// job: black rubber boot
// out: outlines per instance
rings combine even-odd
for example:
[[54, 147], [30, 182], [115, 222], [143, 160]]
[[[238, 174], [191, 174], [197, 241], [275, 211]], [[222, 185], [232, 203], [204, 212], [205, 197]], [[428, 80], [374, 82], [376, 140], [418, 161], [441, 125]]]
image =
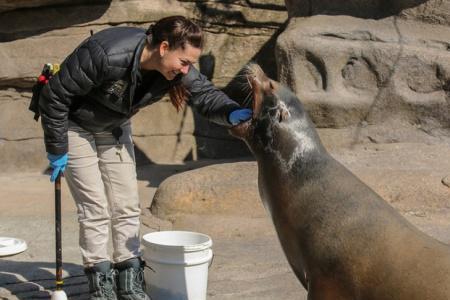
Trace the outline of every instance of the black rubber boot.
[[145, 286], [143, 268], [144, 270], [144, 262], [139, 259], [141, 258], [134, 258], [115, 264], [115, 268], [118, 272], [117, 283], [117, 293], [120, 300], [150, 300], [150, 298], [145, 292]]
[[105, 261], [96, 264], [92, 267], [85, 269], [85, 273], [88, 279], [89, 287], [90, 300], [117, 300], [116, 294], [114, 290], [115, 286], [115, 270], [111, 268], [111, 262]]

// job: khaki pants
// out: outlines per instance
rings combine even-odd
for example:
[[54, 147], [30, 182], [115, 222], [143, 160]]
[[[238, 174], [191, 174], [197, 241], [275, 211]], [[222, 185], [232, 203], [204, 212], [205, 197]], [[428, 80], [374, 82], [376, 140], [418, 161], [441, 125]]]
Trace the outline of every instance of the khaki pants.
[[89, 267], [98, 262], [110, 260], [107, 249], [110, 228], [111, 228], [113, 247], [112, 262], [120, 262], [133, 257], [140, 256], [139, 247], [139, 219], [140, 213], [134, 152], [131, 134], [131, 127], [129, 122], [121, 126], [123, 133], [118, 142], [111, 132], [92, 134], [70, 121], [68, 135], [69, 142], [68, 163], [65, 173], [65, 177], [77, 206], [78, 218], [80, 228], [79, 240], [84, 266]]

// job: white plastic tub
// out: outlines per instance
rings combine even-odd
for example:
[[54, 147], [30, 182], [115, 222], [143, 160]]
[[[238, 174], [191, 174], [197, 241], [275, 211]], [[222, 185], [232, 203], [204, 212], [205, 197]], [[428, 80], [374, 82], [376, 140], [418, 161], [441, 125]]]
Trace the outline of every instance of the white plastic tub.
[[146, 283], [146, 291], [153, 300], [206, 300], [207, 288], [208, 268], [213, 256], [212, 248], [212, 241], [210, 237], [204, 234], [194, 232], [182, 231], [161, 231], [147, 234], [143, 236], [143, 257], [147, 266], [144, 272]]
[[20, 239], [8, 237], [0, 237], [0, 257], [14, 255], [22, 252], [26, 250], [27, 249], [27, 245], [25, 241]]

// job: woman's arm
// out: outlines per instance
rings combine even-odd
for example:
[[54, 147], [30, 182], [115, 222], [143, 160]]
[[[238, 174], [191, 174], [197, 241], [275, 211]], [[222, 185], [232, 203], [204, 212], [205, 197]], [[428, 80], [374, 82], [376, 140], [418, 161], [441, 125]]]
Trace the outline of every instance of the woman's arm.
[[190, 66], [189, 72], [183, 76], [181, 80], [183, 85], [187, 88], [190, 93], [188, 104], [194, 107], [195, 110], [212, 122], [230, 128], [232, 125], [229, 120], [230, 113], [240, 108], [239, 104], [232, 100], [224, 93], [217, 88], [202, 74], [194, 67]]

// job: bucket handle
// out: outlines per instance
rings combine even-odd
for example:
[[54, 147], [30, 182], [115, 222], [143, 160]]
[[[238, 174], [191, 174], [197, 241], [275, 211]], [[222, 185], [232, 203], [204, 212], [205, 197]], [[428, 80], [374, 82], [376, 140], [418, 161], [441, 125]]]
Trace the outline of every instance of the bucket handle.
[[208, 270], [211, 266], [213, 262], [215, 255], [216, 254], [212, 253], [212, 257], [209, 263], [208, 268]]

